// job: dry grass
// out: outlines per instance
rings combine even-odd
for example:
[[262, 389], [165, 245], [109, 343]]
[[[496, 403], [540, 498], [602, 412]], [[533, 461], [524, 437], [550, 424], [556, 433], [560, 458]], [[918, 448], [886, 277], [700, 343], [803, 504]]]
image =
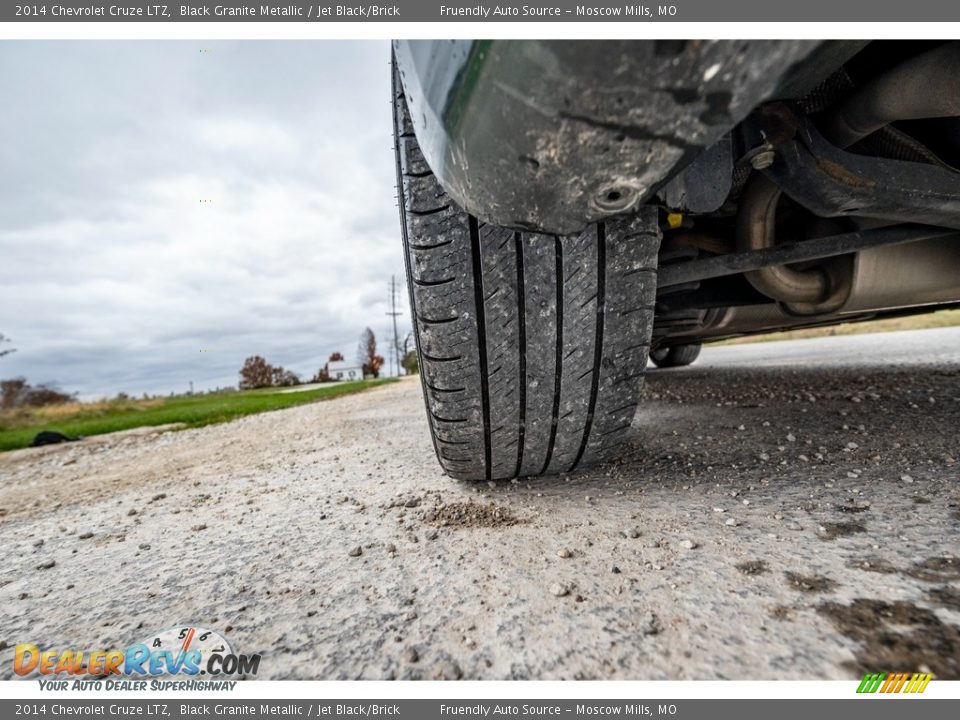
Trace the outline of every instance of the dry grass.
[[715, 343], [719, 345], [729, 345], [788, 340], [887, 332], [960, 326], [960, 308], [910, 316], [843, 324], [828, 327], [803, 329], [752, 336], [731, 339]]
[[36, 408], [19, 408], [11, 410], [0, 411], [0, 428], [24, 427], [78, 417], [96, 417], [123, 411], [143, 410], [164, 405], [165, 398], [138, 399], [131, 398], [122, 400], [109, 399], [87, 402], [76, 401]]

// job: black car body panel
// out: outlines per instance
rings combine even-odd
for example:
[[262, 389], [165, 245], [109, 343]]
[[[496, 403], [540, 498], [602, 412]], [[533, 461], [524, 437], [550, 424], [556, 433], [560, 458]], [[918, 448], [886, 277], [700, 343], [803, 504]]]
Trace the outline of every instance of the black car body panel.
[[[692, 203], [708, 211], [712, 200], [700, 177], [663, 187], [713, 145], [717, 163], [730, 164], [729, 131], [761, 103], [777, 97], [796, 97], [814, 86], [860, 47], [855, 43], [784, 40], [758, 41], [395, 41], [394, 50], [412, 120], [425, 159], [453, 200], [480, 220], [507, 227], [559, 234], [575, 233], [591, 222], [631, 210], [660, 192], [676, 206]], [[709, 174], [709, 166], [695, 171]]]

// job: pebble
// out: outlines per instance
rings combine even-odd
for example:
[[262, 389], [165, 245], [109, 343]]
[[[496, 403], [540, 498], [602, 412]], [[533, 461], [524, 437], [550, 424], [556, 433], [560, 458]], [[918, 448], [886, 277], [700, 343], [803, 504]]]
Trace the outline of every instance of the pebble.
[[901, 481], [905, 482], [906, 483], [913, 483], [914, 481], [913, 477], [907, 474], [905, 474], [900, 477]]
[[644, 614], [641, 624], [641, 627], [645, 635], [654, 635], [659, 634], [662, 630], [662, 625], [658, 617], [655, 613], [649, 611]]
[[362, 555], [362, 547], [358, 545], [354, 547], [348, 551], [348, 556], [353, 557], [358, 557]]
[[88, 531], [86, 531], [78, 535], [78, 539], [83, 540], [89, 539], [93, 537], [95, 533]]
[[446, 661], [439, 666], [439, 678], [447, 680], [457, 680], [461, 678], [463, 674], [461, 668], [454, 661]]
[[619, 574], [622, 572], [620, 568], [616, 565], [612, 565], [611, 572], [614, 574]]
[[563, 548], [557, 552], [558, 557], [566, 559], [572, 557], [572, 553], [568, 548]]
[[557, 597], [563, 597], [569, 595], [570, 591], [570, 587], [564, 584], [554, 583], [550, 588], [550, 593]]
[[636, 528], [632, 528], [624, 531], [623, 535], [628, 538], [635, 539], [640, 537], [640, 532]]
[[35, 567], [38, 570], [50, 569], [56, 565], [56, 560], [47, 560], [42, 562]]
[[410, 646], [406, 650], [404, 654], [404, 660], [409, 663], [417, 663], [420, 659], [420, 655], [415, 647]]
[[732, 526], [734, 527], [740, 525], [739, 521], [733, 518], [728, 518], [725, 522], [726, 527], [727, 526]]
[[686, 539], [681, 542], [681, 546], [686, 549], [690, 550], [694, 549], [698, 547], [698, 543], [690, 539]]

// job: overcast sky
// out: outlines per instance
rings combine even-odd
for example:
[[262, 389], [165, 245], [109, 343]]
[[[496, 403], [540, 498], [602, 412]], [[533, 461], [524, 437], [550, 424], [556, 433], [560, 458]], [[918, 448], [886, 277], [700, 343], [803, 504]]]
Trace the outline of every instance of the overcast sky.
[[[309, 377], [335, 349], [353, 359], [362, 329], [373, 327], [386, 356], [388, 282], [392, 273], [402, 280], [403, 264], [394, 191], [387, 42], [6, 42], [0, 43], [0, 328], [19, 351], [0, 359], [0, 378], [24, 375], [31, 383], [53, 382], [84, 397], [128, 393], [184, 391], [192, 379], [197, 389], [234, 384], [244, 358], [255, 353]], [[401, 333], [410, 326], [404, 301]]]

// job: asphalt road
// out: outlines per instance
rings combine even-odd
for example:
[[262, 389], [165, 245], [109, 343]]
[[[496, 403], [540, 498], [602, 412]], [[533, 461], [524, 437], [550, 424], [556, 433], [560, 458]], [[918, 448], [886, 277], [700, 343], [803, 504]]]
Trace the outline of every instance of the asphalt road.
[[709, 348], [691, 369], [651, 372], [629, 452], [617, 463], [575, 476], [493, 484], [461, 484], [443, 477], [434, 461], [417, 381], [407, 381], [349, 397], [188, 431], [134, 433], [0, 455], [0, 675], [10, 677], [15, 643], [84, 648], [125, 647], [162, 628], [193, 622], [222, 631], [240, 652], [263, 654], [260, 679], [442, 678], [789, 679], [852, 678], [869, 671], [929, 670], [941, 678], [960, 678], [960, 442], [960, 329]]

